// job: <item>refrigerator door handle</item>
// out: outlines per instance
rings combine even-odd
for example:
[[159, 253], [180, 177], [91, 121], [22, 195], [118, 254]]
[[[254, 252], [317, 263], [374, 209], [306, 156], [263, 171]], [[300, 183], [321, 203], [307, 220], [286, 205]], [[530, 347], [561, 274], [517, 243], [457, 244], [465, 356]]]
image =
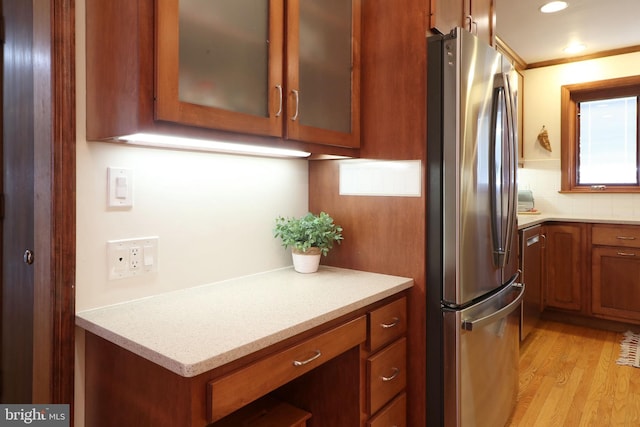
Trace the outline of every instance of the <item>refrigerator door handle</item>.
[[[516, 211], [516, 178], [517, 162], [514, 100], [512, 96], [509, 77], [507, 73], [499, 73], [494, 78], [494, 87], [491, 118], [491, 147], [489, 180], [491, 189], [490, 208], [492, 231], [494, 246], [494, 261], [497, 267], [501, 268], [505, 266], [510, 255]], [[499, 139], [497, 129], [499, 125], [504, 130], [504, 134], [500, 133]]]
[[511, 286], [515, 288], [520, 288], [520, 291], [518, 295], [510, 304], [488, 315], [478, 319], [464, 319], [462, 322], [462, 329], [469, 331], [479, 328], [498, 319], [506, 316], [519, 307], [524, 295], [525, 289], [525, 285], [522, 283], [515, 283]]
[[509, 196], [508, 209], [507, 232], [507, 243], [506, 248], [508, 257], [512, 249], [511, 244], [515, 227], [517, 204], [517, 186], [516, 182], [517, 166], [517, 118], [516, 120], [517, 109], [516, 100], [513, 95], [513, 91], [509, 77], [509, 73], [503, 73], [504, 84], [505, 90], [504, 94], [506, 99], [507, 126], [508, 130], [507, 150], [508, 154], [508, 170]]

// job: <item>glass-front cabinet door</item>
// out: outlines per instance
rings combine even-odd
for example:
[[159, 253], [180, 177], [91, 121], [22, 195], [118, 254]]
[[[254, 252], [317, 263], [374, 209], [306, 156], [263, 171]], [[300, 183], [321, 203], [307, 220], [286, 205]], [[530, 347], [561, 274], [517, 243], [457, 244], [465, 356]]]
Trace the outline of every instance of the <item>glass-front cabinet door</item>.
[[283, 68], [284, 13], [283, 0], [157, 0], [156, 17], [156, 119], [209, 128], [281, 137], [284, 107]]
[[350, 147], [359, 147], [360, 116], [359, 107], [360, 85], [360, 56], [358, 51], [360, 36], [361, 7], [360, 0], [287, 0], [287, 100], [287, 138]]

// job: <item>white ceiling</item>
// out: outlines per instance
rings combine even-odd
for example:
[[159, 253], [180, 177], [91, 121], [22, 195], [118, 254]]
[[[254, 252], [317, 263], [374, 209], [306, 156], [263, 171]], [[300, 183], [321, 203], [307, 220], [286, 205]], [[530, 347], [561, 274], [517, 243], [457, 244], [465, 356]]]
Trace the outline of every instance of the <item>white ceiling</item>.
[[552, 14], [544, 14], [538, 11], [546, 0], [496, 0], [496, 35], [528, 64], [543, 61], [571, 58], [562, 50], [571, 42], [579, 42], [586, 45], [586, 50], [573, 56], [587, 55], [613, 49], [635, 46], [640, 46], [640, 0], [566, 0], [569, 4], [568, 9]]

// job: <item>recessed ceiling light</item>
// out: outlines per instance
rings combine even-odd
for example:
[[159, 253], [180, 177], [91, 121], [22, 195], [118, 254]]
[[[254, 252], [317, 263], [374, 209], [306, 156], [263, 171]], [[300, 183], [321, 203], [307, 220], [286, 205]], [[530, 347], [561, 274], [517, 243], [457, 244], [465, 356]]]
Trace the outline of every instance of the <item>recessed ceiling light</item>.
[[563, 49], [564, 52], [569, 54], [573, 54], [578, 53], [586, 49], [586, 45], [579, 43], [575, 43], [570, 45]]
[[563, 10], [568, 7], [568, 3], [564, 1], [552, 1], [547, 3], [540, 7], [540, 11], [543, 13], [552, 13], [557, 12]]

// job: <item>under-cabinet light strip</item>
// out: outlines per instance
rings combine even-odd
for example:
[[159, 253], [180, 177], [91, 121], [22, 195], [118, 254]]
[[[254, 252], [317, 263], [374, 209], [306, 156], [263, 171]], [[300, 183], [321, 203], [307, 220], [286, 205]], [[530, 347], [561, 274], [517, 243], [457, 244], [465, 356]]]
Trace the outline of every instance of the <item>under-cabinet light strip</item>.
[[165, 148], [196, 150], [227, 153], [275, 157], [298, 157], [302, 158], [310, 156], [310, 153], [302, 151], [272, 147], [253, 145], [246, 145], [220, 141], [178, 137], [154, 134], [138, 133], [117, 138], [121, 141], [134, 145], [140, 145]]

